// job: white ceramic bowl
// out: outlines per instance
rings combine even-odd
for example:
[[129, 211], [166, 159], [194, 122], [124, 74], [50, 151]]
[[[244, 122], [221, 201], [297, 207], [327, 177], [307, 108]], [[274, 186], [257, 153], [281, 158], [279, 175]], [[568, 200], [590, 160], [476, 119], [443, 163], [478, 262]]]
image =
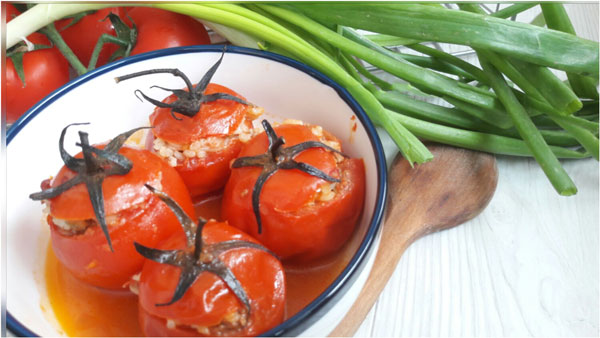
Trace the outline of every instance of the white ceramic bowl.
[[[91, 122], [85, 129], [90, 132], [90, 143], [103, 142], [122, 132], [148, 123], [148, 116], [154, 107], [149, 103], [138, 100], [132, 92], [139, 88], [152, 97], [161, 98], [167, 96], [164, 91], [149, 88], [160, 75], [161, 85], [168, 88], [183, 88], [182, 80], [167, 74], [136, 78], [116, 84], [114, 77], [152, 68], [179, 68], [195, 82], [218, 60], [223, 46], [193, 46], [156, 51], [124, 59], [105, 66], [76, 79], [54, 92], [35, 106], [10, 128], [7, 134], [7, 300], [7, 326], [16, 335], [57, 336], [61, 332], [53, 322], [51, 310], [42, 306], [45, 297], [43, 268], [50, 230], [42, 222], [42, 206], [28, 198], [30, 193], [39, 191], [41, 181], [56, 173], [62, 165], [58, 150], [59, 133], [67, 124], [75, 122]], [[365, 281], [372, 264], [385, 203], [386, 183], [385, 159], [382, 146], [374, 128], [361, 108], [347, 91], [316, 70], [290, 59], [272, 53], [230, 46], [212, 81], [230, 87], [247, 98], [251, 102], [265, 108], [268, 118], [293, 118], [320, 125], [340, 138], [345, 152], [351, 156], [364, 158], [366, 170], [366, 191], [364, 212], [357, 233], [356, 250], [349, 263], [329, 287], [302, 310], [269, 332], [265, 336], [291, 335], [325, 336], [333, 329], [350, 307]], [[76, 153], [75, 140], [67, 138], [65, 145], [69, 153]]]

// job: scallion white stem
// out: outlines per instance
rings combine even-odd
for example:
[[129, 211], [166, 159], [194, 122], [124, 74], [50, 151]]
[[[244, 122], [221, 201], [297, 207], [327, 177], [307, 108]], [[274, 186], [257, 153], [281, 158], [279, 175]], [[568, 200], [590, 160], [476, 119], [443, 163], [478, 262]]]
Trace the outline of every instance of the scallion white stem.
[[21, 41], [25, 37], [45, 26], [66, 16], [72, 15], [80, 12], [99, 9], [107, 7], [116, 6], [114, 3], [83, 3], [79, 4], [38, 4], [15, 18], [6, 25], [6, 48], [10, 48]]

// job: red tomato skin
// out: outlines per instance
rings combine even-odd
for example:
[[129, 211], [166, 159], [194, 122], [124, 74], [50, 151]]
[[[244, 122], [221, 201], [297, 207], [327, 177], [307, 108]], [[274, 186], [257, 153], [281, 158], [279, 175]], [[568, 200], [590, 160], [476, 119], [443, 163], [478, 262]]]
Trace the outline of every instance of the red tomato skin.
[[9, 22], [16, 17], [21, 14], [19, 10], [12, 4], [10, 3], [6, 3], [6, 20], [7, 24]]
[[25, 78], [25, 85], [22, 83], [15, 70], [13, 62], [10, 58], [6, 60], [6, 119], [7, 123], [13, 123], [25, 113], [29, 109], [49, 94], [69, 81], [69, 66], [67, 62], [56, 48], [52, 48], [28, 52], [23, 55], [23, 63]]
[[156, 8], [140, 7], [136, 7], [129, 10], [128, 14], [133, 20], [138, 30], [138, 37], [136, 45], [131, 51], [131, 55], [134, 55], [150, 51], [172, 47], [210, 44], [210, 38], [204, 26], [198, 21], [188, 16]]
[[[247, 109], [245, 105], [229, 100], [218, 100], [203, 104], [199, 113], [190, 118], [182, 116], [182, 120], [176, 120], [171, 115], [170, 109], [164, 108], [156, 108], [150, 118], [150, 123], [153, 127], [151, 137], [158, 137], [173, 144], [188, 145], [195, 141], [212, 136], [229, 137], [243, 122], [251, 129], [251, 122], [245, 119]], [[219, 190], [225, 185], [230, 173], [230, 164], [237, 156], [243, 144], [238, 140], [231, 140], [226, 147], [217, 151], [208, 151], [205, 157], [200, 158], [196, 157], [179, 161], [175, 169], [179, 172], [192, 196], [198, 196]], [[227, 93], [245, 99], [245, 98], [228, 88], [211, 82], [204, 93], [208, 94], [217, 93]], [[162, 102], [170, 103], [177, 99], [172, 94]], [[152, 144], [152, 140], [148, 140], [147, 144]]]
[[216, 191], [224, 187], [229, 177], [231, 171], [230, 164], [237, 156], [241, 148], [241, 142], [237, 141], [233, 141], [230, 146], [218, 152], [209, 152], [203, 159], [197, 158], [183, 160], [182, 164], [175, 167], [189, 189], [192, 196], [199, 196]]
[[[38, 50], [25, 53], [23, 57], [23, 63], [26, 84], [24, 85], [15, 70], [13, 62], [9, 57], [6, 61], [6, 69], [5, 73], [6, 77], [6, 119], [7, 123], [13, 123], [29, 109], [39, 101], [55, 90], [69, 81], [69, 64], [59, 51], [55, 48]], [[33, 33], [26, 38], [31, 42], [37, 44], [50, 45], [50, 43], [44, 35], [39, 33]], [[6, 21], [10, 21], [21, 13], [13, 5], [7, 2], [6, 7]]]
[[[25, 75], [25, 86], [18, 76], [11, 58], [7, 58], [5, 74], [6, 76], [6, 123], [13, 123], [35, 104], [52, 92], [69, 81], [69, 65], [67, 61], [57, 49], [53, 48], [37, 50], [25, 53], [23, 57], [23, 67]], [[26, 38], [34, 44], [50, 45], [50, 43], [44, 35], [39, 33], [33, 33]], [[7, 2], [6, 17], [7, 23], [16, 17], [21, 13], [11, 4]]]
[[[261, 194], [261, 204], [266, 205], [271, 205], [276, 209], [288, 212], [293, 212], [301, 208], [314, 199], [316, 191], [325, 181], [297, 170], [279, 170], [267, 180]], [[302, 152], [295, 157], [296, 161], [307, 163], [320, 169], [324, 172], [333, 177], [339, 178], [339, 171], [333, 154], [321, 148], [312, 148]], [[308, 140], [315, 141], [320, 139], [311, 132], [311, 127], [291, 124], [285, 124], [273, 127], [277, 134], [285, 139], [285, 148]], [[245, 144], [239, 155], [240, 157], [264, 154], [268, 147], [268, 140], [264, 131]], [[244, 167], [235, 170], [237, 178], [243, 180], [245, 185], [252, 191], [255, 182], [262, 169], [258, 167]]]
[[[166, 303], [171, 299], [180, 274], [180, 268], [147, 260], [144, 265], [140, 279], [139, 292], [141, 326], [147, 336], [165, 335], [170, 336], [182, 335], [181, 328], [173, 330], [166, 327], [166, 319], [171, 319], [182, 325], [197, 325], [209, 327], [219, 324], [228, 313], [244, 308], [241, 303], [221, 279], [212, 273], [205, 272], [201, 274], [180, 300], [168, 306], [154, 306], [158, 303]], [[252, 336], [257, 335], [283, 322], [285, 305], [285, 275], [281, 264], [278, 259], [266, 252], [255, 249], [235, 249], [223, 253], [220, 257], [232, 271], [246, 292], [250, 300], [251, 314], [247, 325], [239, 330], [227, 332], [228, 335], [243, 336]], [[207, 244], [236, 239], [258, 243], [254, 238], [222, 222], [209, 221], [204, 227], [203, 238]], [[185, 238], [183, 234], [177, 233], [162, 243], [159, 248], [164, 250], [185, 248]]]
[[[142, 184], [147, 183], [162, 190], [173, 198], [191, 217], [195, 217], [193, 205], [186, 187], [176, 171], [155, 155], [147, 151], [124, 147], [119, 152], [131, 160], [134, 164], [132, 169], [128, 174], [120, 176], [108, 176], [103, 182], [106, 216], [117, 215], [124, 221], [118, 225], [109, 225], [109, 232], [114, 250], [112, 253], [100, 226], [89, 227], [84, 233], [75, 235], [66, 235], [49, 219], [53, 249], [60, 262], [78, 278], [92, 285], [109, 289], [120, 289], [130, 280], [132, 275], [141, 271], [144, 259], [135, 250], [133, 243], [135, 241], [150, 247], [156, 246], [160, 241], [181, 230], [181, 225], [171, 210]], [[65, 220], [75, 220], [96, 219], [84, 184], [79, 184], [56, 197], [49, 200], [51, 216]], [[73, 176], [73, 172], [63, 166], [51, 186], [57, 185]]]
[[[112, 215], [138, 204], [154, 195], [143, 184], [149, 184], [167, 193], [172, 193], [177, 196], [185, 196], [188, 191], [179, 185], [180, 177], [176, 172], [156, 155], [146, 150], [124, 146], [118, 151], [133, 162], [133, 167], [127, 175], [116, 175], [108, 176], [103, 182], [103, 188], [105, 211], [107, 215]], [[67, 220], [79, 220], [93, 218], [94, 212], [85, 184], [79, 184], [51, 199], [51, 213], [54, 217]], [[76, 175], [76, 173], [63, 166], [52, 182], [52, 186], [56, 186]], [[74, 157], [82, 157], [80, 153]], [[169, 182], [173, 180], [173, 187]], [[101, 144], [98, 148], [104, 148]]]
[[[125, 22], [127, 22], [124, 8], [118, 7], [99, 9], [94, 13], [87, 15], [75, 24], [63, 30], [73, 19], [62, 19], [55, 22], [55, 26], [60, 33], [64, 40], [84, 66], [87, 67], [91, 58], [93, 51], [98, 40], [102, 34], [117, 35], [111, 22], [107, 17], [111, 12], [119, 16]], [[96, 67], [99, 67], [107, 63], [110, 57], [119, 47], [116, 43], [105, 43], [97, 59]]]
[[[337, 178], [341, 178], [342, 182], [333, 199], [316, 203], [311, 203], [319, 185], [326, 181], [295, 170], [279, 170], [264, 184], [260, 197], [260, 209], [262, 224], [262, 233], [258, 235], [258, 228], [252, 206], [252, 193], [255, 182], [262, 169], [257, 167], [234, 168], [225, 187], [222, 204], [222, 218], [228, 220], [230, 224], [255, 237], [283, 260], [289, 262], [307, 262], [330, 254], [339, 250], [350, 237], [361, 214], [364, 202], [365, 176], [363, 159], [347, 159], [338, 164], [339, 168], [332, 167], [329, 156], [334, 156], [321, 149], [309, 149], [296, 156], [296, 160], [310, 164]], [[306, 134], [301, 126], [283, 125], [275, 128], [277, 134], [286, 138], [286, 146], [291, 146], [300, 142], [298, 134]], [[262, 133], [247, 143], [238, 156], [264, 152], [267, 146], [266, 137]]]
[[[242, 122], [246, 114], [247, 106], [230, 100], [217, 100], [202, 104], [199, 112], [193, 117], [190, 118], [174, 113], [183, 120], [177, 120], [171, 116], [171, 108], [156, 108], [150, 118], [150, 122], [153, 127], [152, 131], [155, 137], [159, 137], [166, 141], [177, 144], [186, 145], [205, 137], [212, 136], [223, 136], [232, 134]], [[209, 83], [204, 94], [225, 93], [230, 94], [245, 100], [243, 96], [224, 86], [213, 83]], [[171, 103], [176, 100], [175, 95], [171, 95], [162, 101], [166, 103]]]

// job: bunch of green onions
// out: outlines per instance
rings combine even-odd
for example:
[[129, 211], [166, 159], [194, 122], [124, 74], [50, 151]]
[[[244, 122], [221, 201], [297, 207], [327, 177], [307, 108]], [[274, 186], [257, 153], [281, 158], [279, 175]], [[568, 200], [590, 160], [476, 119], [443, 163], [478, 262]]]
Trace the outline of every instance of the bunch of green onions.
[[[576, 159], [599, 156], [598, 123], [598, 87], [599, 43], [577, 37], [562, 4], [542, 2], [542, 18], [548, 28], [507, 20], [512, 16], [536, 5], [532, 3], [517, 3], [488, 16], [476, 3], [461, 3], [458, 11], [434, 4], [376, 3], [289, 3], [226, 4], [185, 3], [149, 4], [153, 6], [198, 18], [232, 43], [248, 47], [265, 49], [297, 59], [319, 70], [346, 88], [361, 105], [375, 124], [386, 130], [410, 163], [425, 163], [433, 157], [420, 139], [498, 154], [535, 157], [554, 187], [563, 196], [577, 193], [575, 185], [560, 164], [559, 158]], [[46, 4], [35, 6], [7, 25], [7, 47], [14, 45], [22, 37], [64, 16], [115, 4]], [[427, 46], [430, 41], [470, 46], [477, 54], [481, 68], [445, 52]], [[364, 62], [402, 81], [389, 83], [365, 69]], [[395, 52], [385, 46], [403, 44], [423, 55], [414, 55]], [[428, 102], [432, 96], [451, 104], [453, 108]], [[568, 81], [561, 81], [550, 68], [567, 73]], [[370, 31], [372, 35], [362, 35], [359, 30]]]

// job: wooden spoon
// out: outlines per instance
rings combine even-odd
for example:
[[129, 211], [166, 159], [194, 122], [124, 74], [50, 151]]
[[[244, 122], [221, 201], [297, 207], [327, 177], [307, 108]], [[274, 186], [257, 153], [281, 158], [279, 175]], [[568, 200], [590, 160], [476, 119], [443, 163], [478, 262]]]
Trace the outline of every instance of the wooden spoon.
[[394, 271], [405, 249], [417, 239], [425, 235], [459, 225], [477, 216], [487, 205], [491, 199], [496, 188], [498, 175], [495, 157], [485, 153], [435, 144], [427, 145], [434, 156], [433, 161], [412, 168], [402, 156], [398, 155], [392, 164], [389, 173], [388, 208], [382, 230], [381, 239], [373, 267], [363, 288], [353, 306], [335, 329], [331, 332], [329, 336], [352, 336], [364, 320]]

